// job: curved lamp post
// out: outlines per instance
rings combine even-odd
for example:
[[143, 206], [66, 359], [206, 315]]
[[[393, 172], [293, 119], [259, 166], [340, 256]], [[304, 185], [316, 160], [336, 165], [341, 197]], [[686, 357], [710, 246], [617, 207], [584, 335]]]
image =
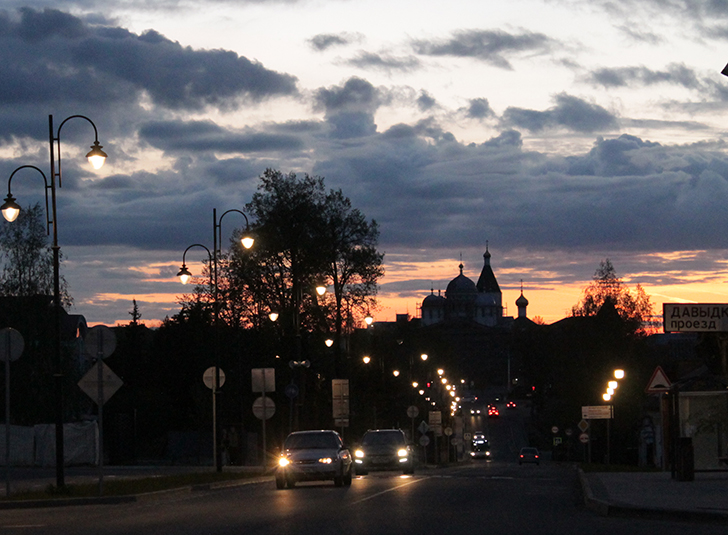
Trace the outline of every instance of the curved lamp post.
[[[53, 254], [54, 314], [54, 383], [56, 442], [55, 446], [56, 458], [56, 484], [58, 488], [65, 488], [64, 467], [63, 408], [63, 381], [64, 377], [62, 372], [60, 314], [61, 305], [60, 294], [60, 248], [58, 244], [58, 235], [56, 201], [56, 180], [58, 188], [62, 186], [61, 163], [61, 129], [69, 120], [78, 118], [86, 120], [93, 127], [95, 138], [90, 150], [86, 156], [94, 168], [98, 170], [102, 167], [107, 157], [98, 140], [98, 131], [92, 120], [82, 115], [71, 115], [61, 122], [56, 133], [53, 122], [53, 116], [49, 114], [50, 174], [50, 184], [44, 173], [38, 167], [26, 165], [17, 168], [11, 175], [8, 181], [8, 195], [0, 209], [7, 221], [13, 222], [19, 214], [20, 208], [11, 192], [11, 181], [16, 172], [25, 168], [33, 168], [43, 176], [45, 187], [47, 230], [50, 235], [50, 225], [53, 224], [52, 247]], [[49, 189], [51, 193], [51, 211], [48, 210], [48, 193]]]
[[[244, 212], [238, 209], [230, 209], [223, 213], [218, 220], [217, 210], [213, 208], [213, 247], [212, 251], [202, 244], [192, 244], [184, 251], [182, 267], [177, 275], [182, 283], [186, 284], [190, 281], [192, 276], [186, 265], [186, 254], [192, 247], [201, 247], [207, 251], [210, 264], [210, 283], [213, 300], [213, 326], [215, 333], [214, 351], [213, 358], [215, 365], [214, 390], [213, 401], [215, 402], [219, 393], [220, 382], [219, 349], [219, 304], [218, 277], [218, 262], [219, 250], [222, 240], [222, 220], [226, 214], [233, 212], [241, 214], [245, 218], [246, 227], [241, 240], [241, 245], [246, 249], [250, 249], [254, 244], [254, 239], [251, 234], [248, 217]], [[218, 438], [220, 435], [216, 412], [213, 407], [213, 455], [216, 471], [222, 472], [222, 457]]]

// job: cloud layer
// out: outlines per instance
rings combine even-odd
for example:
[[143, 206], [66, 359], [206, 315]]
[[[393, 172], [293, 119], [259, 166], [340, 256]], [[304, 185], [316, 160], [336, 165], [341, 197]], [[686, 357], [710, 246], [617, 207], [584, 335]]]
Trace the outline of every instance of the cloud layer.
[[[299, 52], [344, 74], [333, 80], [323, 75], [315, 86], [310, 69], [290, 72], [240, 51], [215, 46], [214, 31], [208, 48], [193, 48], [152, 28], [133, 32], [113, 18], [96, 15], [92, 3], [66, 2], [61, 10], [26, 1], [18, 10], [0, 11], [0, 168], [6, 177], [21, 164], [47, 165], [48, 113], [55, 114], [57, 127], [67, 115], [92, 116], [110, 156], [108, 170], [95, 177], [77, 157], [93, 140], [87, 127], [73, 121], [63, 126], [63, 187], [59, 195], [59, 232], [66, 260], [64, 271], [79, 311], [95, 322], [125, 321], [132, 297], [139, 295], [144, 319], [158, 319], [175, 312], [175, 264], [188, 244], [209, 241], [211, 209], [241, 208], [254, 192], [257, 177], [268, 167], [322, 175], [330, 188], [341, 188], [364, 213], [381, 224], [381, 248], [391, 271], [382, 293], [424, 296], [434, 283], [425, 276], [395, 276], [410, 261], [418, 265], [466, 254], [476, 266], [488, 240], [500, 253], [501, 266], [516, 279], [526, 277], [541, 286], [587, 280], [603, 255], [622, 258], [617, 266], [655, 283], [679, 280], [679, 264], [667, 257], [673, 251], [706, 251], [688, 265], [709, 270], [723, 264], [728, 244], [728, 158], [721, 128], [713, 123], [725, 111], [728, 83], [682, 60], [649, 66], [620, 58], [621, 63], [596, 64], [580, 54], [573, 35], [553, 29], [465, 24], [433, 34], [407, 33], [377, 42], [364, 27], [339, 32], [314, 29], [301, 32]], [[522, 92], [501, 82], [514, 79], [530, 66], [554, 73], [554, 89], [545, 93], [535, 84]], [[711, 2], [661, 12], [664, 18], [688, 11], [691, 25], [702, 30], [710, 26]], [[39, 186], [24, 176], [13, 180], [13, 193], [24, 205], [42, 198]], [[442, 79], [466, 72], [477, 80], [497, 80], [492, 85], [466, 82], [445, 92]], [[648, 25], [643, 36], [627, 36], [628, 41], [648, 44], [671, 38]], [[661, 275], [645, 268], [646, 255], [663, 258]], [[563, 2], [554, 5], [600, 11], [600, 3]], [[611, 21], [616, 31], [636, 13], [625, 12]], [[577, 267], [564, 258], [587, 258]], [[645, 3], [639, 9], [648, 14], [656, 4]], [[716, 58], [716, 74], [727, 58]], [[260, 3], [273, 12], [280, 4]], [[165, 6], [178, 15], [177, 2]]]

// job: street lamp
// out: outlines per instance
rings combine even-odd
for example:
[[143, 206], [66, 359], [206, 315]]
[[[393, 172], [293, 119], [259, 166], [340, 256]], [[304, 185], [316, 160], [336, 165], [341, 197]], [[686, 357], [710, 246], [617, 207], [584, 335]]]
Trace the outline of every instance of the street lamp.
[[[213, 401], [215, 404], [218, 395], [220, 386], [219, 315], [220, 304], [218, 287], [218, 264], [219, 250], [222, 240], [222, 220], [227, 213], [235, 212], [240, 214], [245, 218], [246, 227], [240, 242], [245, 249], [250, 249], [254, 244], [254, 239], [250, 232], [249, 220], [245, 213], [237, 209], [230, 209], [223, 213], [218, 220], [216, 207], [213, 211], [213, 247], [212, 251], [200, 243], [191, 245], [184, 250], [182, 267], [177, 275], [182, 283], [186, 284], [190, 281], [192, 276], [186, 265], [186, 254], [192, 247], [200, 247], [206, 250], [208, 254], [210, 269], [210, 283], [213, 300], [213, 323], [214, 335], [213, 358], [215, 365], [215, 373], [213, 389]], [[215, 410], [213, 410], [213, 457], [216, 471], [222, 472], [222, 457], [218, 438], [220, 435], [218, 421]], [[278, 315], [273, 313], [269, 316], [272, 321], [277, 320]]]
[[[61, 331], [60, 324], [61, 320], [60, 277], [60, 248], [58, 244], [57, 212], [56, 207], [56, 179], [58, 187], [62, 187], [61, 168], [61, 148], [60, 133], [63, 126], [67, 121], [77, 118], [83, 119], [90, 123], [94, 130], [95, 139], [90, 151], [86, 155], [89, 161], [96, 170], [100, 169], [107, 157], [98, 141], [98, 132], [96, 126], [91, 119], [82, 115], [73, 115], [68, 117], [61, 122], [56, 133], [53, 122], [53, 116], [49, 114], [50, 174], [50, 184], [43, 172], [35, 166], [22, 166], [13, 171], [8, 181], [8, 194], [0, 210], [9, 222], [13, 221], [19, 216], [20, 208], [11, 192], [11, 181], [13, 176], [18, 170], [26, 168], [34, 168], [43, 176], [45, 187], [47, 228], [49, 234], [51, 222], [53, 227], [52, 249], [53, 253], [54, 315], [54, 383], [56, 442], [55, 446], [56, 456], [56, 484], [58, 488], [65, 488], [64, 467], [63, 408], [63, 377], [61, 359]], [[51, 193], [51, 211], [48, 210], [48, 189]]]

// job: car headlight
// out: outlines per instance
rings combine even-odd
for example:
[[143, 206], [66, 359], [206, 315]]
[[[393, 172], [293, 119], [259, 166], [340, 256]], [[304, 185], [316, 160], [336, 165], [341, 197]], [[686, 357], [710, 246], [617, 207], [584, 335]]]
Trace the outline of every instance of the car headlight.
[[399, 449], [398, 452], [398, 456], [401, 457], [405, 457], [409, 454], [408, 453], [406, 449]]
[[285, 457], [280, 457], [278, 463], [280, 467], [284, 467], [290, 464], [290, 460]]
[[357, 449], [354, 454], [356, 458], [364, 458], [365, 456], [364, 451], [360, 449]]
[[486, 456], [490, 456], [491, 454], [491, 452], [490, 451], [486, 451]]
[[326, 464], [330, 464], [333, 462], [332, 458], [328, 457], [324, 458], [320, 458], [318, 461], [319, 463]]

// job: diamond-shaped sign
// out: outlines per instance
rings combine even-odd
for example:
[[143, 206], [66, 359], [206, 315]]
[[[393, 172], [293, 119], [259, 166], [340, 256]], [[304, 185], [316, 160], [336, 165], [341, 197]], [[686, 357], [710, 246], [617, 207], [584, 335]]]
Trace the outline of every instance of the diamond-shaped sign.
[[[119, 377], [102, 361], [97, 361], [81, 379], [77, 384], [82, 390], [98, 404], [100, 396], [102, 405], [123, 385], [123, 380]], [[99, 365], [101, 368], [101, 389], [99, 389]]]

